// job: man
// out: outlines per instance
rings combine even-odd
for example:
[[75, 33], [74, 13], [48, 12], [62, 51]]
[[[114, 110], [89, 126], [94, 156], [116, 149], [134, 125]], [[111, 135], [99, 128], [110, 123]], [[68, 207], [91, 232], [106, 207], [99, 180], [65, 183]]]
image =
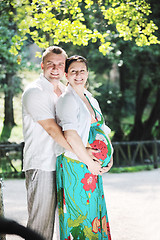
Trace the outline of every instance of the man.
[[[41, 67], [43, 71], [38, 80], [32, 83], [24, 92], [22, 98], [23, 131], [25, 144], [23, 170], [25, 171], [27, 192], [28, 212], [28, 226], [39, 233], [47, 240], [52, 240], [54, 225], [56, 202], [56, 175], [55, 171], [56, 167], [56, 156], [55, 151], [56, 143], [69, 150], [73, 151], [66, 141], [60, 127], [56, 124], [55, 117], [55, 105], [59, 96], [64, 92], [65, 86], [60, 81], [64, 75], [65, 63], [67, 56], [66, 52], [62, 48], [55, 46], [50, 47], [43, 53]], [[95, 159], [92, 153], [97, 151], [88, 149], [90, 155]], [[108, 170], [112, 167], [109, 165]]]
[[56, 204], [56, 181], [55, 167], [56, 163], [55, 146], [55, 142], [68, 149], [72, 150], [63, 136], [61, 129], [55, 122], [55, 105], [58, 98], [65, 89], [65, 86], [60, 81], [64, 75], [65, 63], [67, 56], [64, 50], [59, 47], [54, 46], [49, 48], [43, 53], [41, 67], [43, 71], [38, 80], [32, 83], [24, 92], [22, 98], [23, 131], [25, 144], [23, 170], [25, 171], [27, 192], [28, 212], [28, 226], [42, 235], [47, 240], [51, 240], [53, 235], [55, 210]]

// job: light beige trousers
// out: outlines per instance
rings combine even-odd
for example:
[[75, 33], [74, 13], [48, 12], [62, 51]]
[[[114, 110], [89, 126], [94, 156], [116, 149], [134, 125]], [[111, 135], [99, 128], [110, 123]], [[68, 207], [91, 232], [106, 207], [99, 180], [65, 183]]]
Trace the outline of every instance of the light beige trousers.
[[47, 240], [52, 240], [53, 236], [54, 227], [55, 215], [55, 211], [57, 203], [56, 198], [56, 172], [54, 171], [43, 171], [35, 169], [33, 170], [29, 170], [25, 172], [26, 182], [27, 195], [28, 213], [28, 221], [27, 226], [34, 230], [40, 234]]

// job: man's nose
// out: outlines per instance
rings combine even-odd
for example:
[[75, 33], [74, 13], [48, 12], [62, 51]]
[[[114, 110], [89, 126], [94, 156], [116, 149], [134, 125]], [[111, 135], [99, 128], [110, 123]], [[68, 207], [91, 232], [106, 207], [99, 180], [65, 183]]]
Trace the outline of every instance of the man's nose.
[[52, 68], [55, 70], [55, 69], [59, 69], [58, 68], [56, 64], [53, 64]]
[[80, 75], [80, 71], [76, 71], [76, 76]]

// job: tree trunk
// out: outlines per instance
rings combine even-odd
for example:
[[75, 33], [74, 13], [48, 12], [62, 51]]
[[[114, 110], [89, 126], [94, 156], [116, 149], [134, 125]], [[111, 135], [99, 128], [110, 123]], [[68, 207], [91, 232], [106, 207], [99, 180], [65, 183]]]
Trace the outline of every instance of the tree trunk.
[[[157, 93], [156, 100], [149, 117], [145, 122], [144, 125], [144, 131], [145, 129], [144, 133], [143, 138], [145, 140], [149, 140], [153, 138], [152, 133], [152, 129], [155, 123], [160, 120], [160, 87], [157, 91]], [[157, 131], [159, 131], [160, 127], [159, 125], [157, 128]]]
[[[151, 90], [151, 88], [150, 86], [146, 88], [142, 88], [142, 84], [144, 72], [143, 68], [144, 70], [143, 64], [137, 80], [136, 89], [136, 102], [135, 117], [134, 124], [133, 128], [130, 133], [129, 138], [130, 141], [139, 140], [143, 140], [144, 132], [145, 131], [143, 121], [142, 121], [144, 110], [147, 104], [148, 98], [150, 94]], [[144, 90], [141, 90], [142, 89]]]
[[13, 90], [12, 75], [10, 74], [6, 74], [6, 77], [5, 82], [7, 86], [7, 88], [5, 92], [5, 96], [4, 109], [4, 126], [9, 126], [11, 127], [15, 125], [13, 110]]

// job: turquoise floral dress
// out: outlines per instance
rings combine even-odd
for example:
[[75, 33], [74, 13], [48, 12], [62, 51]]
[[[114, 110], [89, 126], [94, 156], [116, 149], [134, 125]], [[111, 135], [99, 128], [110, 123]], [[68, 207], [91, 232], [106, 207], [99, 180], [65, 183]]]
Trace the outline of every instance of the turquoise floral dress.
[[[98, 175], [94, 175], [88, 170], [86, 165], [79, 161], [70, 158], [62, 154], [57, 159], [56, 171], [57, 175], [57, 188], [58, 204], [60, 227], [60, 239], [63, 240], [91, 240], [102, 239], [111, 240], [110, 230], [109, 225], [105, 200], [103, 188], [102, 176]], [[88, 142], [94, 148], [100, 149], [96, 156], [102, 161], [102, 166], [106, 166], [110, 160], [112, 153], [112, 148], [111, 144], [109, 140], [103, 131], [101, 127], [103, 123], [102, 115], [100, 120], [91, 124]]]

